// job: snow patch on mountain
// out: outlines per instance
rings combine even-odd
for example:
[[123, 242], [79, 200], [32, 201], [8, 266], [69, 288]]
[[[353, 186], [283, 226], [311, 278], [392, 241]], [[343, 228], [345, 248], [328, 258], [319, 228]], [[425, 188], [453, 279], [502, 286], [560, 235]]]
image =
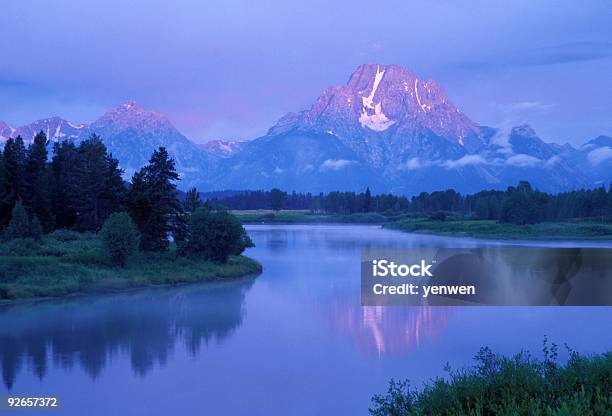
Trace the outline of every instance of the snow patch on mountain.
[[206, 143], [197, 145], [202, 149], [209, 153], [219, 156], [226, 157], [231, 155], [238, 151], [241, 147], [243, 143], [236, 141], [212, 140]]
[[396, 122], [389, 119], [382, 111], [382, 101], [373, 105], [374, 97], [385, 72], [384, 70], [381, 71], [379, 66], [377, 66], [377, 70], [375, 76], [371, 92], [367, 97], [363, 96], [362, 99], [362, 108], [359, 121], [362, 126], [378, 132], [384, 131]]

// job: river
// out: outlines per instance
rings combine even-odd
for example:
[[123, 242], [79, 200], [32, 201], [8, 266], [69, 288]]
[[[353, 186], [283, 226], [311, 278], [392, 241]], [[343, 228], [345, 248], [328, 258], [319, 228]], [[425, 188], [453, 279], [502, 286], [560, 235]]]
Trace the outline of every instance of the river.
[[[612, 344], [612, 308], [492, 307], [434, 307], [430, 308], [360, 307], [360, 251], [362, 247], [471, 247], [488, 244], [509, 244], [500, 242], [410, 234], [363, 225], [252, 225], [247, 228], [257, 246], [245, 253], [263, 263], [264, 271], [259, 277], [183, 286], [147, 289], [108, 295], [74, 297], [60, 300], [18, 304], [0, 308], [0, 395], [59, 396], [61, 408], [47, 413], [58, 415], [168, 415], [172, 414], [249, 415], [289, 415], [366, 414], [372, 394], [385, 392], [389, 378], [410, 378], [413, 387], [444, 373], [443, 367], [448, 362], [454, 369], [468, 364], [481, 346], [488, 346], [500, 353], [511, 354], [527, 348], [539, 356], [543, 337], [585, 353], [606, 351]], [[612, 246], [608, 243], [520, 243], [548, 246]]]

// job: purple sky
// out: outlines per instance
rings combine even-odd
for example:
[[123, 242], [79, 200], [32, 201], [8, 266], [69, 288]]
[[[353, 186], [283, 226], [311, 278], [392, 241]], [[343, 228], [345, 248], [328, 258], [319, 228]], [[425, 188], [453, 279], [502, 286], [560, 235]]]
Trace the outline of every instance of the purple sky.
[[397, 63], [411, 68], [420, 78], [440, 80], [451, 100], [477, 123], [504, 127], [528, 121], [545, 140], [580, 143], [600, 134], [612, 135], [612, 8], [610, 1], [461, 1], [453, 0], [425, 1], [285, 0], [159, 1], [3, 0], [0, 9], [0, 118], [14, 127], [55, 114], [76, 122], [90, 122], [109, 108], [127, 100], [135, 100], [146, 108], [164, 112], [185, 135], [200, 143], [214, 138], [247, 139], [262, 135], [282, 114], [307, 108], [326, 86], [344, 83], [358, 65], [366, 62]]

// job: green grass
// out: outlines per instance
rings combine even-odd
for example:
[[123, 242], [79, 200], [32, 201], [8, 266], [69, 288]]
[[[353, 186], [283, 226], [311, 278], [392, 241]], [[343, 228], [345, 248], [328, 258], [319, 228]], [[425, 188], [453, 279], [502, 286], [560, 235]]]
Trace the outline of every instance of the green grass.
[[260, 273], [262, 269], [261, 265], [252, 259], [242, 256], [231, 256], [227, 264], [218, 264], [202, 260], [176, 256], [174, 249], [167, 253], [139, 254], [130, 259], [128, 267], [121, 269], [112, 266], [97, 237], [93, 234], [81, 234], [65, 231], [59, 231], [44, 237], [40, 244], [30, 240], [14, 240], [0, 245], [0, 299], [20, 299], [40, 297], [58, 297], [77, 292], [96, 292], [122, 289], [152, 285], [171, 284], [202, 281]]
[[612, 224], [604, 224], [590, 221], [545, 222], [532, 225], [517, 225], [499, 222], [492, 220], [477, 220], [458, 215], [450, 215], [446, 221], [438, 221], [423, 217], [418, 217], [413, 214], [401, 214], [359, 213], [342, 215], [338, 214], [313, 214], [306, 211], [298, 211], [284, 210], [277, 213], [269, 210], [250, 210], [248, 211], [232, 211], [243, 223], [297, 224], [340, 223], [380, 224], [387, 228], [408, 232], [425, 233], [442, 235], [481, 238], [504, 239], [549, 240], [612, 240]]
[[372, 213], [336, 214], [313, 214], [302, 211], [281, 211], [277, 213], [271, 211], [264, 210], [260, 211], [233, 211], [232, 213], [238, 217], [242, 223], [281, 223], [285, 224], [298, 223], [358, 223], [381, 224], [387, 221], [387, 217], [377, 213]]
[[526, 352], [510, 357], [502, 357], [483, 347], [474, 358], [476, 363], [471, 367], [458, 371], [450, 371], [448, 377], [435, 379], [420, 389], [412, 389], [407, 381], [391, 382], [386, 394], [373, 396], [370, 412], [373, 416], [462, 415], [545, 415], [553, 416], [578, 415], [612, 415], [612, 352], [589, 356], [580, 355], [568, 348], [570, 357], [566, 363], [560, 364], [557, 359], [557, 347], [554, 343], [549, 347], [545, 339], [544, 346], [544, 359], [536, 359]]
[[546, 222], [530, 225], [517, 225], [488, 220], [451, 219], [444, 221], [436, 221], [426, 218], [406, 218], [385, 223], [383, 227], [409, 232], [481, 238], [510, 239], [546, 240], [565, 239], [577, 239], [608, 240], [612, 239], [612, 225], [583, 222]]

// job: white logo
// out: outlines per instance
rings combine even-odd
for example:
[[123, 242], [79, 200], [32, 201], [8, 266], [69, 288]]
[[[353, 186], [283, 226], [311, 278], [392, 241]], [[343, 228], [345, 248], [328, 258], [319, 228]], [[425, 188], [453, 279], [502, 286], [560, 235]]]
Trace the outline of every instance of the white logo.
[[405, 277], [409, 276], [416, 277], [433, 277], [432, 273], [428, 270], [433, 266], [431, 264], [427, 264], [425, 260], [421, 260], [420, 264], [413, 264], [409, 265], [405, 264], [399, 264], [399, 265], [392, 261], [382, 260], [372, 260], [372, 273], [374, 277], [384, 277], [388, 276], [395, 277]]

